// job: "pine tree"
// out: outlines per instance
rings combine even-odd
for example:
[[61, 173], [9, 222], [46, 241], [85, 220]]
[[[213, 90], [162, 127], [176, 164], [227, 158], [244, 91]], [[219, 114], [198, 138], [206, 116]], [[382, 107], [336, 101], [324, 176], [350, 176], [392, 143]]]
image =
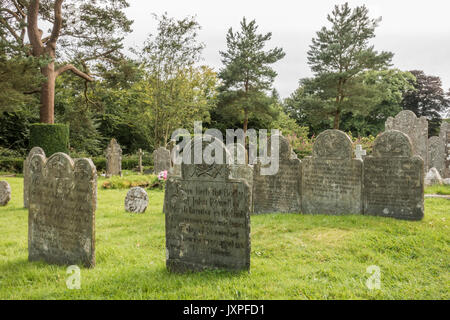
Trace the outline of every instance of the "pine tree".
[[266, 43], [272, 38], [272, 33], [258, 34], [258, 27], [254, 19], [248, 23], [245, 16], [240, 24], [241, 30], [234, 33], [231, 27], [226, 35], [227, 46], [227, 50], [220, 53], [224, 67], [219, 71], [219, 77], [222, 81], [222, 85], [219, 89], [220, 110], [221, 114], [238, 115], [243, 122], [243, 131], [247, 131], [249, 119], [254, 113], [265, 114], [270, 113], [270, 106], [274, 100], [271, 96], [272, 85], [277, 74], [271, 66], [285, 56], [283, 49], [277, 47], [269, 50], [264, 50]]

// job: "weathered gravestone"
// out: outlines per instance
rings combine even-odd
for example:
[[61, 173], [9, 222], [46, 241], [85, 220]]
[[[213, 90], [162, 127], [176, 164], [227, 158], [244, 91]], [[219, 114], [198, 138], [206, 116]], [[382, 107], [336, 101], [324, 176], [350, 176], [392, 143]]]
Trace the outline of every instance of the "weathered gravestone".
[[69, 265], [83, 265], [87, 267], [95, 267], [95, 215], [97, 196], [97, 175], [95, 166], [90, 159], [79, 159], [73, 160], [67, 155], [63, 153], [56, 153], [47, 160], [41, 155], [34, 155], [31, 159], [30, 173], [31, 177], [29, 207], [29, 230], [28, 239], [29, 261], [43, 260], [49, 263]]
[[[253, 213], [257, 214], [264, 213], [299, 213], [301, 210], [301, 162], [293, 153], [288, 140], [281, 135], [277, 135], [279, 143], [278, 172], [274, 174], [266, 175], [262, 175], [262, 169], [270, 167], [272, 164], [262, 164], [260, 160], [254, 165], [253, 182]], [[271, 151], [270, 142], [267, 147]]]
[[[223, 164], [201, 160], [200, 164], [193, 164], [195, 145], [200, 145], [200, 150], [205, 150], [210, 143], [200, 139], [192, 143], [188, 143], [187, 147], [191, 146], [191, 164], [187, 164], [185, 160], [181, 165], [181, 177], [170, 176], [166, 183], [165, 198], [166, 230], [166, 262], [168, 270], [174, 272], [199, 271], [204, 269], [249, 270], [250, 266], [250, 209], [251, 205], [250, 188], [246, 181], [230, 178], [230, 167], [226, 161], [230, 156], [224, 145], [216, 139], [216, 153], [220, 149], [222, 153], [221, 159]], [[185, 148], [183, 153], [184, 160], [187, 153]]]
[[125, 209], [127, 212], [140, 213], [144, 213], [147, 207], [149, 202], [149, 198], [147, 193], [143, 188], [139, 187], [132, 187], [128, 192], [125, 199]]
[[6, 206], [11, 199], [11, 188], [8, 182], [4, 181], [0, 181], [0, 206]]
[[450, 178], [450, 131], [447, 131], [446, 134], [446, 142], [445, 147], [446, 145], [445, 160], [444, 173], [443, 178], [446, 179]]
[[422, 158], [412, 153], [412, 145], [408, 136], [400, 131], [393, 130], [385, 132], [375, 139], [373, 150], [373, 155], [365, 158], [364, 165], [364, 214], [398, 218], [398, 219], [415, 220], [423, 219], [424, 211], [424, 162]]
[[444, 169], [445, 155], [444, 156], [445, 150], [445, 146], [442, 140], [438, 136], [434, 136], [429, 138], [428, 146], [429, 152], [428, 156], [430, 169], [431, 168], [436, 168], [437, 171], [441, 174], [442, 174]]
[[333, 215], [350, 214], [362, 214], [362, 179], [363, 161], [360, 159], [352, 159], [353, 152], [351, 139], [343, 132], [338, 130], [326, 130], [319, 135], [313, 147], [312, 157], [306, 157], [302, 163], [302, 213], [311, 214], [329, 214]]
[[24, 208], [28, 208], [29, 199], [29, 195], [30, 173], [30, 168], [29, 170], [30, 162], [31, 158], [36, 154], [40, 154], [41, 155], [45, 158], [46, 157], [45, 153], [42, 148], [38, 147], [33, 147], [35, 148], [32, 148], [23, 164], [24, 185], [23, 190], [23, 194]]
[[163, 171], [169, 171], [171, 167], [171, 160], [170, 151], [164, 147], [160, 147], [153, 152], [154, 166], [154, 174], [158, 174]]
[[409, 137], [412, 144], [412, 149], [413, 155], [417, 155], [421, 156], [424, 161], [424, 171], [428, 170], [429, 166], [428, 157], [428, 122], [426, 117], [417, 118], [415, 114], [409, 110], [403, 110], [394, 118], [390, 117], [386, 120], [385, 127], [385, 131], [392, 130], [396, 130], [400, 131], [404, 133]]
[[112, 138], [107, 148], [106, 155], [106, 175], [107, 177], [116, 176], [121, 176], [122, 174], [122, 150], [120, 146], [117, 142], [116, 139]]
[[253, 179], [253, 166], [246, 164], [248, 161], [248, 157], [247, 152], [245, 148], [242, 144], [238, 143], [234, 143], [226, 146], [231, 156], [232, 162], [230, 165], [231, 177], [235, 179], [242, 179], [246, 180], [252, 191]]

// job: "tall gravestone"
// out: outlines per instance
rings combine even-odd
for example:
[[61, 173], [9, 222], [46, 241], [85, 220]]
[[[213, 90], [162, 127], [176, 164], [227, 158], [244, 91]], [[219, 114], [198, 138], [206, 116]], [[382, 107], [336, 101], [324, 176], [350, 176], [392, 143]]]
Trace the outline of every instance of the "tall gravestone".
[[107, 177], [116, 176], [121, 176], [122, 174], [122, 150], [120, 146], [117, 142], [116, 139], [112, 138], [107, 148], [106, 153], [106, 175]]
[[232, 143], [234, 144], [226, 145], [227, 149], [230, 153], [231, 157], [233, 161], [230, 165], [231, 177], [237, 179], [242, 179], [246, 180], [250, 187], [252, 189], [253, 181], [253, 166], [246, 164], [248, 161], [248, 156], [247, 151], [243, 145], [239, 143]]
[[436, 168], [438, 172], [442, 175], [444, 168], [444, 159], [445, 147], [441, 140], [439, 136], [434, 136], [429, 138], [428, 144], [429, 154], [428, 153], [429, 167], [432, 168]]
[[40, 154], [34, 155], [31, 159], [30, 171], [31, 179], [30, 185], [28, 242], [29, 260], [34, 261], [42, 260], [50, 263], [66, 265], [82, 265], [92, 268], [95, 264], [95, 215], [97, 196], [97, 175], [95, 166], [90, 159], [79, 159], [73, 160], [67, 155], [63, 153], [56, 153], [47, 160]]
[[154, 170], [155, 174], [158, 174], [163, 171], [169, 171], [171, 167], [171, 160], [170, 151], [164, 147], [160, 147], [153, 152], [154, 166]]
[[375, 140], [373, 148], [373, 155], [365, 158], [364, 165], [364, 214], [396, 218], [410, 220], [419, 220], [423, 218], [424, 214], [424, 161], [419, 155], [413, 155], [412, 149], [412, 144], [409, 137], [400, 131], [393, 130], [384, 132]]
[[329, 214], [333, 215], [348, 214], [362, 214], [362, 179], [363, 161], [360, 159], [354, 159], [351, 139], [344, 132], [337, 130], [326, 130], [320, 134], [314, 144], [312, 156], [303, 159], [302, 166], [302, 213], [311, 214]]
[[[264, 213], [299, 213], [301, 210], [301, 162], [292, 151], [288, 140], [279, 134], [279, 162], [278, 173], [271, 175], [262, 175], [262, 168], [271, 166], [268, 164], [264, 165], [259, 161], [254, 165], [253, 182], [253, 213], [257, 214]], [[270, 144], [267, 146], [270, 151]]]
[[450, 178], [450, 166], [449, 168], [450, 162], [449, 164], [450, 158], [450, 152], [448, 151], [450, 147], [449, 145], [450, 141], [448, 137], [450, 133], [450, 123], [445, 121], [443, 121], [440, 128], [439, 138], [441, 142], [442, 161], [443, 163], [441, 174], [442, 178], [447, 179], [445, 178]]
[[424, 170], [428, 170], [429, 166], [428, 157], [428, 122], [426, 117], [417, 118], [413, 111], [408, 110], [404, 110], [399, 113], [395, 118], [390, 117], [386, 120], [385, 127], [385, 131], [392, 130], [396, 130], [400, 131], [404, 133], [409, 137], [412, 144], [412, 150], [413, 154], [421, 156], [424, 161]]
[[445, 147], [446, 145], [445, 160], [444, 174], [443, 178], [446, 179], [450, 178], [450, 131], [447, 131], [446, 134], [446, 142]]
[[23, 194], [24, 208], [28, 208], [29, 198], [30, 173], [30, 169], [29, 167], [31, 158], [36, 154], [42, 155], [45, 159], [46, 157], [45, 153], [43, 149], [39, 147], [35, 147], [30, 150], [30, 151], [27, 157], [24, 162], [23, 169], [24, 181]]
[[[170, 176], [166, 184], [165, 197], [166, 233], [166, 264], [169, 271], [175, 272], [198, 271], [206, 269], [249, 270], [250, 266], [250, 186], [243, 180], [230, 178], [230, 168], [226, 158], [230, 156], [224, 145], [219, 142], [223, 156], [221, 165], [216, 162], [209, 164], [203, 159], [200, 164], [188, 164], [183, 161], [181, 168], [181, 177]], [[200, 145], [200, 150], [204, 150], [211, 142], [199, 140], [189, 144], [193, 160], [195, 145]], [[186, 151], [182, 151], [184, 157]]]

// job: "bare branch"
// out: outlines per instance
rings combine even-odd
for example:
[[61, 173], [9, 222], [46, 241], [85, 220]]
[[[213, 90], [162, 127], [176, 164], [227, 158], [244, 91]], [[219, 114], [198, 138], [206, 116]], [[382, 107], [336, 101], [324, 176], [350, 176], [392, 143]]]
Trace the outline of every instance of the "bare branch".
[[22, 22], [23, 20], [23, 18], [19, 17], [19, 15], [11, 10], [7, 8], [0, 8], [0, 11], [4, 11], [8, 13], [14, 17], [18, 22]]
[[21, 14], [24, 19], [26, 16], [25, 11], [24, 13], [23, 8], [25, 8], [25, 7], [19, 0], [17, 1], [13, 0], [13, 3], [19, 13], [20, 14]]
[[21, 40], [21, 39], [17, 33], [15, 31], [8, 23], [4, 18], [0, 16], [0, 23], [4, 25], [15, 39], [20, 43], [22, 43]]
[[68, 64], [61, 67], [56, 70], [56, 77], [67, 71], [70, 71], [76, 75], [90, 82], [95, 80], [94, 79], [89, 75], [83, 72], [78, 69], [73, 65], [72, 64]]

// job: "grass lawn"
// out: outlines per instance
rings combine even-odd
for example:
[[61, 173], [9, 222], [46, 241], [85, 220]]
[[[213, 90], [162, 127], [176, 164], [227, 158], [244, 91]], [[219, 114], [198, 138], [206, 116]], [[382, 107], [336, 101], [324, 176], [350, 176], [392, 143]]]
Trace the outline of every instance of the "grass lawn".
[[[97, 266], [93, 269], [81, 269], [81, 290], [69, 290], [66, 286], [66, 267], [54, 266], [39, 262], [27, 262], [27, 211], [22, 208], [22, 178], [0, 178], [9, 182], [13, 191], [13, 198], [7, 207], [0, 207], [0, 299], [450, 299], [450, 199], [425, 199], [425, 220], [418, 222], [412, 222], [369, 216], [338, 216], [287, 214], [270, 214], [251, 217], [251, 272], [234, 273], [215, 271], [181, 275], [168, 273], [165, 267], [165, 250], [164, 217], [162, 213], [163, 191], [149, 191], [150, 205], [144, 215], [125, 213], [123, 203], [127, 190], [104, 190], [99, 187], [96, 221], [96, 254]], [[369, 290], [365, 284], [370, 275], [366, 270], [372, 264], [381, 268], [381, 290]]]

